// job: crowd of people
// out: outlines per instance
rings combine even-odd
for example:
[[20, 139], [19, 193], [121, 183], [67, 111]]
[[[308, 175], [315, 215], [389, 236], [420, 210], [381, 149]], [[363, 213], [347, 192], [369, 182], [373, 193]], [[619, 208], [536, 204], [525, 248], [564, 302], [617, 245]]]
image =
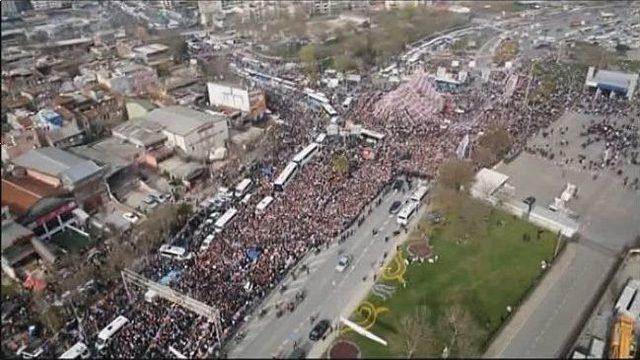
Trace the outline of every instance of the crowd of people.
[[[295, 179], [279, 194], [264, 214], [257, 214], [252, 210], [258, 200], [273, 193], [272, 181], [294, 155], [323, 131], [327, 123], [320, 110], [307, 105], [304, 95], [268, 90], [269, 108], [283, 120], [282, 125], [267, 134], [271, 151], [249, 168], [243, 176], [252, 178], [258, 185], [249, 204], [235, 204], [239, 213], [216, 237], [209, 247], [192, 259], [183, 261], [169, 260], [154, 256], [140, 273], [156, 282], [170, 271], [180, 271], [179, 277], [171, 286], [182, 293], [217, 308], [220, 312], [221, 333], [217, 334], [215, 324], [179, 306], [160, 299], [153, 303], [145, 302], [140, 291], [133, 292], [136, 301], [130, 302], [124, 285], [118, 286], [100, 302], [87, 310], [83, 317], [85, 332], [96, 334], [119, 314], [127, 316], [131, 321], [113, 340], [107, 348], [106, 357], [168, 357], [170, 347], [189, 357], [220, 355], [217, 338], [228, 339], [256, 306], [312, 248], [319, 249], [338, 238], [365, 212], [368, 205], [400, 174], [423, 177], [435, 177], [439, 163], [455, 155], [456, 146], [465, 135], [471, 134], [474, 141], [481, 132], [492, 126], [502, 126], [513, 136], [515, 150], [524, 148], [527, 138], [545, 128], [566, 109], [580, 107], [579, 75], [557, 66], [559, 86], [545, 101], [527, 101], [528, 88], [537, 86], [538, 79], [522, 78], [507, 101], [498, 101], [504, 88], [503, 82], [488, 82], [468, 97], [463, 90], [446, 101], [464, 103], [464, 112], [438, 112], [419, 119], [404, 111], [385, 112], [384, 116], [374, 116], [377, 102], [385, 95], [381, 92], [364, 93], [345, 117], [347, 127], [357, 124], [385, 134], [386, 138], [374, 144], [350, 139], [328, 138], [319, 154], [300, 171]], [[638, 130], [632, 124], [617, 128], [604, 124], [587, 128], [587, 136], [602, 136], [614, 153], [629, 157], [637, 165]], [[180, 236], [192, 251], [196, 251], [208, 231], [195, 232], [207, 217], [207, 210], [199, 209]], [[338, 153], [347, 159], [346, 169], [337, 169], [334, 161]], [[256, 257], [246, 255], [249, 248], [258, 253]], [[361, 156], [365, 148], [374, 156]]]

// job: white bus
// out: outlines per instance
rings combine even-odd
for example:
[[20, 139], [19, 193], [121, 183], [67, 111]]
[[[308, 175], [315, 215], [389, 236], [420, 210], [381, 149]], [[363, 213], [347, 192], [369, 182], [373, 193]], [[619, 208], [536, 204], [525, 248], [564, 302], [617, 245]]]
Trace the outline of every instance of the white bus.
[[190, 258], [190, 255], [187, 255], [186, 249], [182, 247], [164, 244], [159, 248], [159, 252], [161, 256], [172, 259], [181, 260], [186, 260]]
[[412, 216], [416, 213], [419, 204], [420, 203], [411, 201], [402, 209], [398, 215], [397, 219], [397, 223], [401, 224], [402, 225], [407, 225]]
[[229, 222], [234, 218], [238, 211], [234, 208], [230, 208], [216, 221], [214, 225], [215, 227], [215, 232], [220, 233]]
[[285, 168], [278, 176], [274, 182], [274, 186], [275, 190], [279, 191], [283, 191], [285, 186], [294, 178], [297, 173], [298, 169], [298, 165], [294, 162], [289, 162]]
[[268, 206], [273, 202], [274, 198], [271, 196], [265, 196], [256, 206], [256, 208], [255, 213], [258, 215], [263, 214]]
[[429, 191], [429, 187], [427, 185], [423, 185], [418, 187], [411, 197], [411, 200], [418, 202], [422, 201], [422, 200], [428, 192]]
[[87, 346], [82, 342], [78, 342], [70, 348], [59, 357], [61, 359], [77, 359], [81, 358], [84, 359], [88, 359], [91, 355]]
[[96, 344], [96, 349], [99, 351], [105, 348], [114, 335], [126, 325], [130, 321], [125, 317], [121, 315], [114, 320], [106, 327], [99, 332]]
[[187, 357], [171, 346], [168, 347], [170, 348], [168, 348], [171, 353], [179, 359], [187, 359]]
[[366, 129], [361, 129], [360, 134], [364, 139], [368, 141], [371, 140], [376, 142], [379, 141], [383, 140], [385, 137], [385, 135], [381, 133], [374, 131]]
[[342, 104], [343, 109], [347, 110], [350, 106], [352, 102], [352, 97], [347, 97], [343, 103]]
[[313, 142], [298, 153], [295, 155], [292, 161], [297, 164], [301, 167], [307, 163], [318, 151], [319, 150], [319, 146], [317, 143]]
[[337, 111], [329, 104], [328, 103], [324, 103], [323, 102], [322, 107], [327, 114], [332, 117], [338, 115]]
[[245, 178], [236, 186], [235, 190], [235, 194], [234, 194], [236, 198], [239, 198], [243, 196], [249, 191], [251, 190], [253, 183], [251, 179], [247, 178]]

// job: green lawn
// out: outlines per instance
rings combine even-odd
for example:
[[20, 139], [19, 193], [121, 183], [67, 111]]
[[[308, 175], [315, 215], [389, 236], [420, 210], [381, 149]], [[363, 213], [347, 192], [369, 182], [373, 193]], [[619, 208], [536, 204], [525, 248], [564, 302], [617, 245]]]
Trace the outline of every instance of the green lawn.
[[[541, 274], [541, 260], [550, 261], [555, 250], [556, 238], [554, 234], [545, 231], [537, 238], [537, 227], [505, 213], [496, 210], [486, 211], [486, 230], [461, 242], [457, 240], [460, 233], [457, 219], [448, 220], [447, 224], [431, 229], [431, 243], [434, 253], [440, 258], [435, 264], [415, 263], [408, 266], [405, 276], [408, 285], [404, 289], [396, 282], [385, 282], [397, 287], [395, 294], [386, 301], [370, 293], [367, 300], [377, 306], [388, 307], [389, 311], [381, 313], [371, 331], [389, 341], [389, 347], [384, 347], [352, 332], [344, 336], [356, 342], [361, 348], [364, 357], [406, 357], [406, 353], [397, 347], [399, 341], [395, 340], [403, 334], [397, 332], [399, 319], [408, 314], [412, 314], [418, 306], [425, 305], [429, 315], [429, 325], [433, 332], [429, 341], [422, 341], [412, 356], [417, 357], [440, 356], [444, 347], [450, 343], [454, 329], [446, 314], [453, 308], [459, 311], [456, 319], [457, 335], [455, 343], [450, 349], [450, 356], [481, 355], [489, 336], [499, 328], [507, 314], [506, 308], [517, 304], [537, 277]], [[523, 233], [530, 234], [530, 241], [523, 240]], [[355, 322], [362, 321], [359, 315], [354, 315]], [[419, 238], [422, 234], [413, 234], [412, 238]]]

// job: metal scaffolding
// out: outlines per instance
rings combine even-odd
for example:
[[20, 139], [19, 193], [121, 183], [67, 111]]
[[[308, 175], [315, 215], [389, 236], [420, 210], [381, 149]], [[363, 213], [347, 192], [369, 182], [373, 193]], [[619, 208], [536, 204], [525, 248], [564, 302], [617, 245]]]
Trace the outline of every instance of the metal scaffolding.
[[124, 269], [121, 274], [127, 295], [131, 304], [135, 299], [131, 295], [128, 284], [136, 285], [142, 288], [154, 291], [159, 296], [173, 303], [177, 304], [206, 318], [214, 325], [219, 348], [222, 348], [221, 340], [222, 328], [219, 309], [215, 308], [176, 291], [167, 286], [154, 282], [128, 269]]

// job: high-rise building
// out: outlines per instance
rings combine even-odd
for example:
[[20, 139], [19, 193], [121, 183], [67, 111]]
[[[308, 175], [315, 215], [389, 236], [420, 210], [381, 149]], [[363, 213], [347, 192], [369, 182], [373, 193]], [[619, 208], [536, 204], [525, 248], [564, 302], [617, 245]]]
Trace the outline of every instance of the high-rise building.
[[0, 2], [1, 6], [1, 11], [2, 17], [12, 17], [17, 15], [18, 14], [18, 10], [16, 4], [16, 2], [12, 1], [6, 1], [6, 0]]
[[307, 6], [307, 10], [312, 14], [327, 15], [334, 15], [339, 13], [343, 11], [367, 9], [371, 6], [371, 2], [367, 0], [314, 0], [303, 3]]
[[41, 10], [58, 9], [63, 7], [69, 4], [69, 2], [68, 1], [58, 0], [31, 0], [31, 4], [34, 10]]

